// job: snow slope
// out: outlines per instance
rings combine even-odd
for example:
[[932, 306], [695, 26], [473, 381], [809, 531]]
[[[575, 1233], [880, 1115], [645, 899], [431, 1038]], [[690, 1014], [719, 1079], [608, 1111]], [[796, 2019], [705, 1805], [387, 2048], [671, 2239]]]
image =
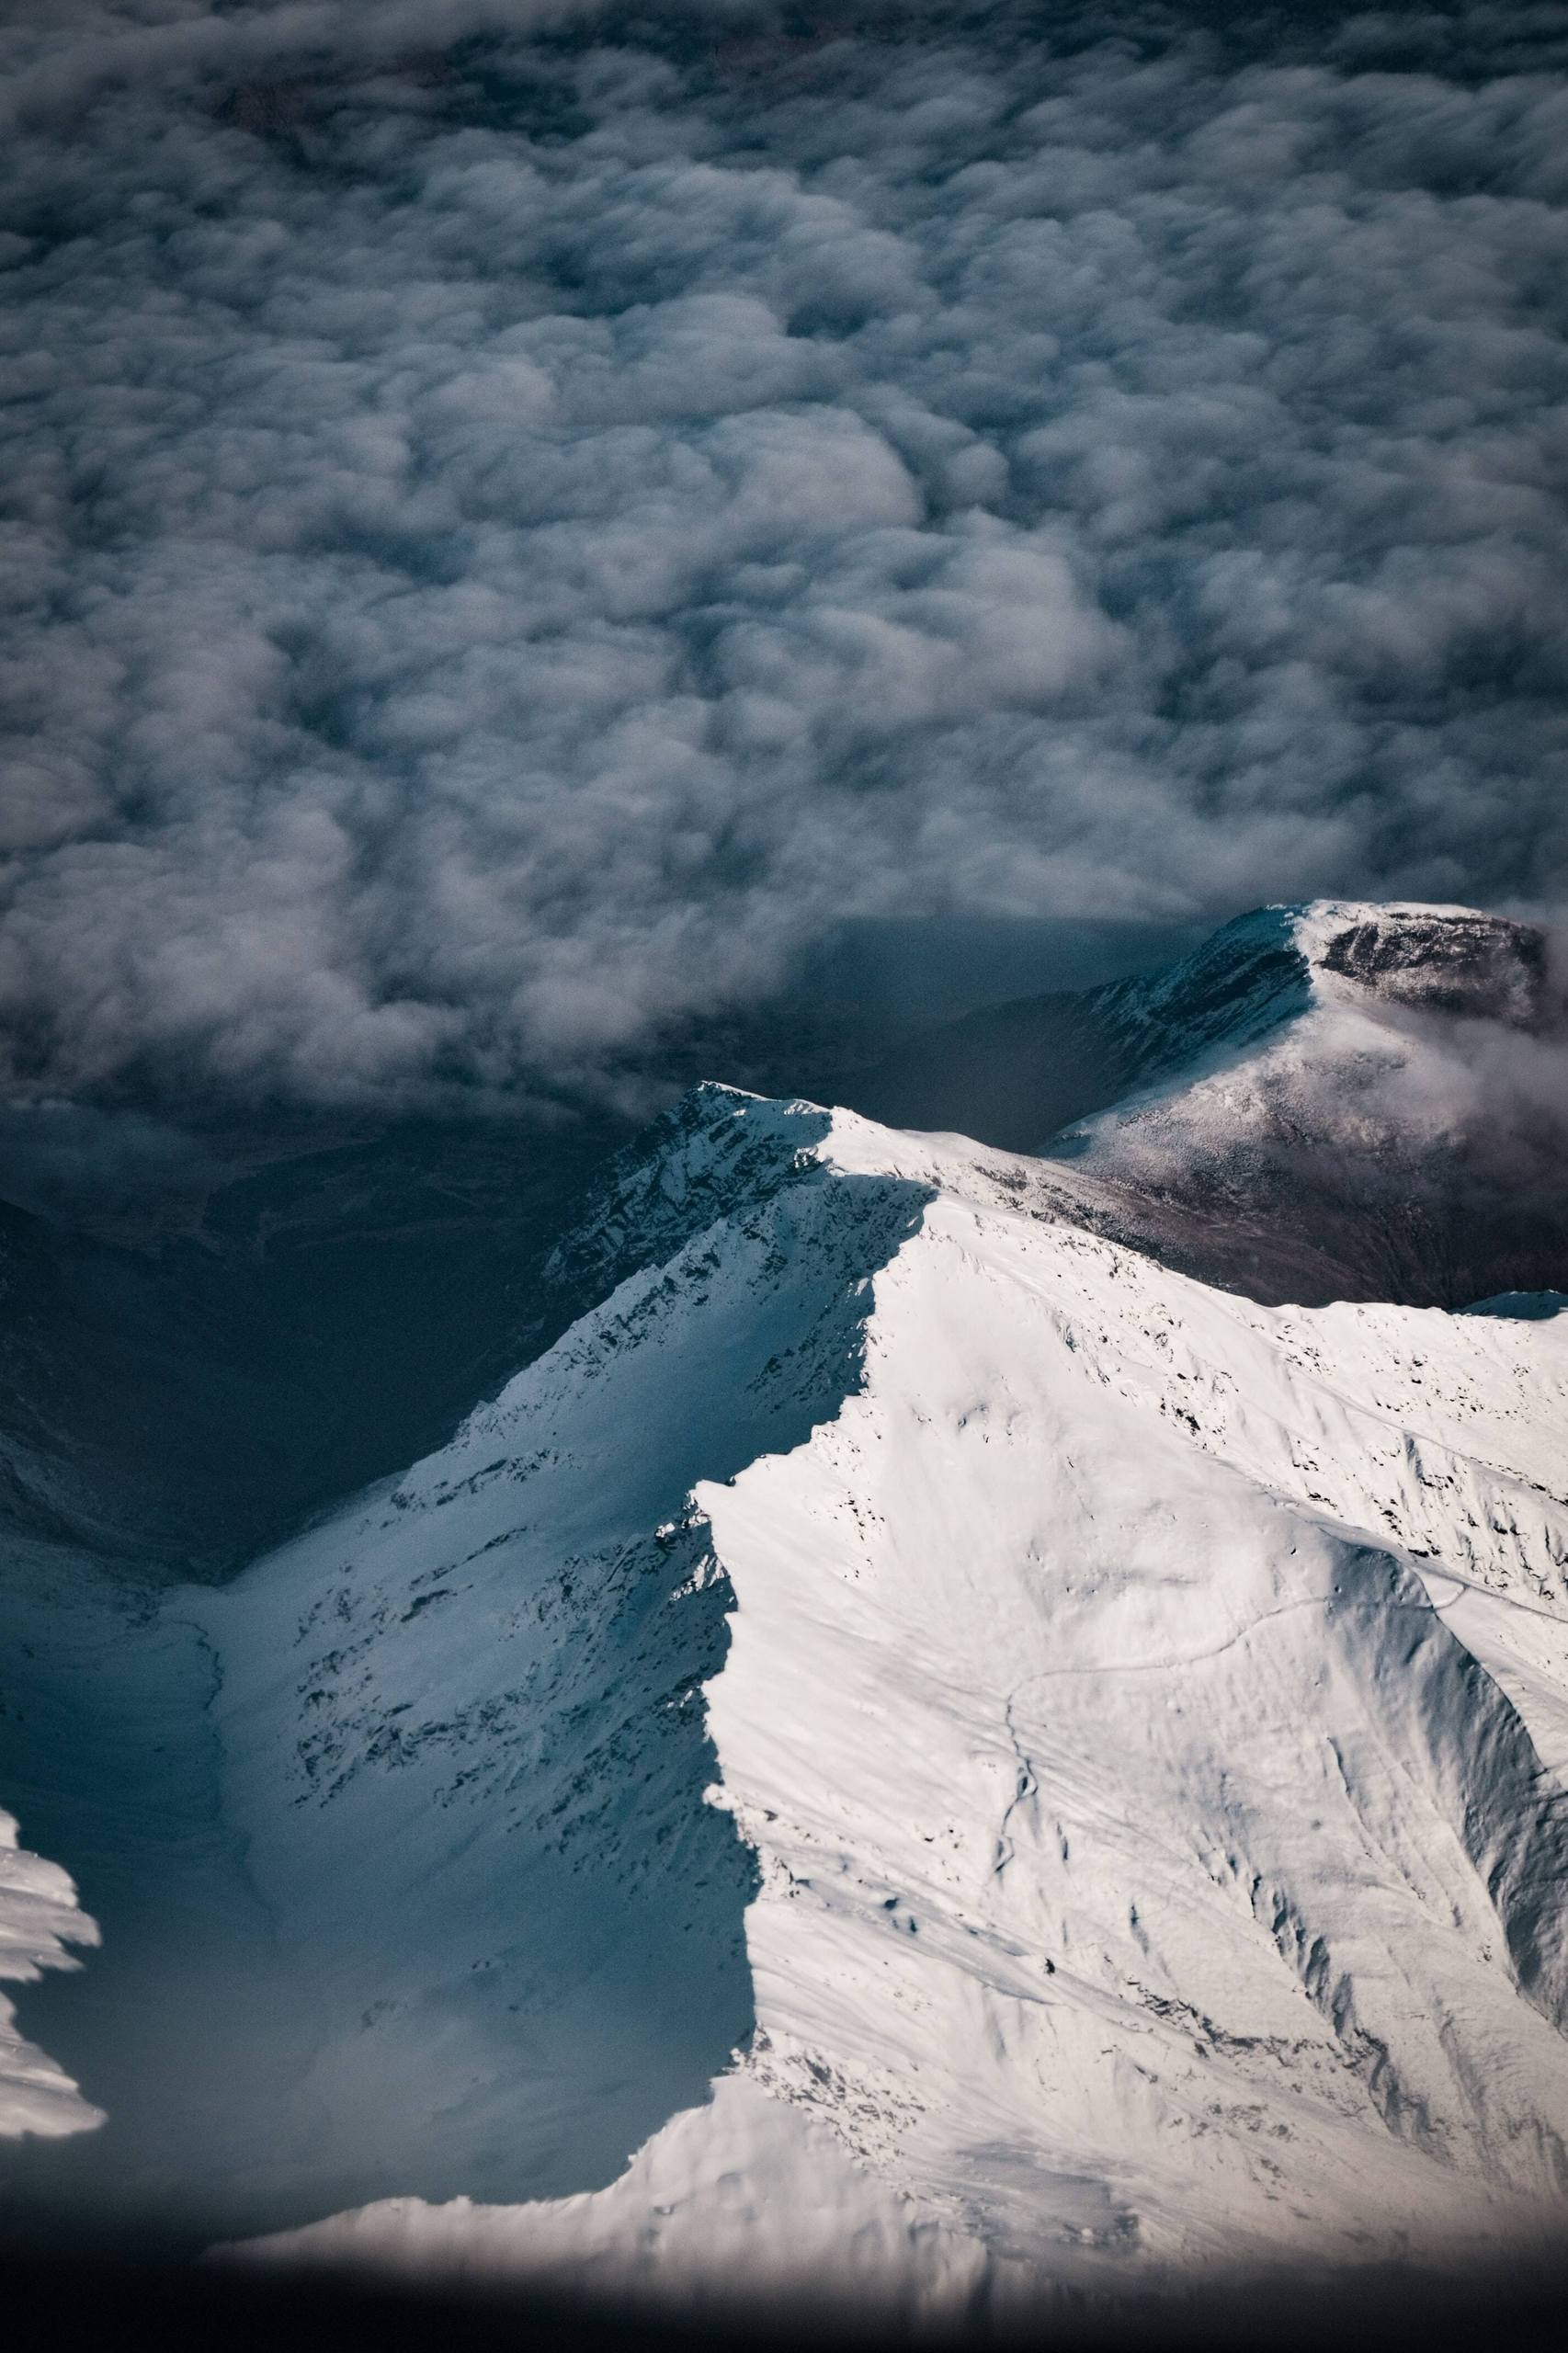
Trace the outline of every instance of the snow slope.
[[1458, 1308], [1481, 1294], [1553, 1280], [1568, 1258], [1568, 994], [1540, 930], [1463, 907], [1323, 902], [1262, 909], [1230, 925], [1170, 972], [1096, 993], [1096, 1016], [1130, 1083], [1115, 1105], [1041, 1142], [1093, 1181], [1109, 1231], [1203, 1278], [1269, 1301], [1392, 1298]]
[[[1346, 1126], [1365, 1107], [1369, 1075], [1433, 1057], [1441, 1029], [1411, 1026], [1406, 1017], [1492, 1023], [1528, 1035], [1551, 1023], [1553, 1012], [1542, 935], [1509, 920], [1458, 906], [1324, 901], [1262, 908], [1222, 927], [1191, 957], [1153, 977], [1126, 981], [1100, 992], [1102, 1018], [1113, 1021], [1132, 1081], [1111, 1108], [1040, 1143], [1048, 1148], [1153, 1166], [1234, 1150], [1259, 1136], [1272, 1107], [1278, 1118], [1288, 1105], [1301, 1127]], [[1427, 1147], [1440, 1131], [1441, 1089], [1415, 1081], [1391, 1108], [1421, 1124], [1410, 1143]]]
[[[688, 2097], [613, 2183], [520, 2204], [393, 2199], [265, 2244], [274, 2256], [494, 2269], [686, 2296], [834, 2288], [933, 2318], [1002, 2310], [1041, 2280], [1106, 2285], [1240, 2259], [1465, 2258], [1560, 2231], [1568, 2180], [1568, 1317], [1354, 1305], [1277, 1310], [1208, 1288], [1094, 1231], [1085, 1173], [709, 1088], [689, 1097], [579, 1246], [602, 1266], [607, 1302], [399, 1486], [312, 1532], [211, 1605], [231, 1810], [279, 1930], [323, 1952], [323, 2109], [383, 2092], [494, 2130], [530, 2112], [580, 2025], [544, 1956], [583, 1974], [585, 1926], [624, 1888], [610, 1939], [672, 2032], [711, 2006], [711, 1950], [742, 1912], [756, 2018], [706, 2105]], [[484, 1980], [498, 1976], [546, 2057], [527, 2081], [484, 2008]]]
[[[1397, 1051], [1393, 1040], [1433, 1035], [1399, 1028], [1403, 1015], [1491, 1023], [1527, 1034], [1551, 1025], [1557, 1009], [1545, 936], [1534, 927], [1463, 905], [1324, 900], [1259, 908], [1223, 926], [1189, 956], [1164, 971], [1115, 983], [1091, 993], [1097, 1022], [1112, 1042], [1121, 1078], [1119, 1099], [1093, 1133], [1139, 1121], [1156, 1102], [1171, 1113], [1181, 1099], [1191, 1135], [1206, 1134], [1211, 1144], [1238, 1142], [1237, 1115], [1314, 1056], [1337, 1071], [1341, 1087], [1358, 1051]], [[1206, 1093], [1199, 1083], [1245, 1065], [1249, 1079]]]
[[[80, 1965], [66, 1949], [69, 1944], [97, 1944], [97, 1927], [79, 1908], [74, 1886], [63, 1869], [19, 1847], [17, 1824], [9, 1814], [0, 1811], [0, 1981], [34, 1983], [44, 1970], [73, 1970]], [[62, 2136], [99, 2124], [101, 2116], [58, 2065], [17, 2031], [13, 2005], [0, 1996], [0, 2135]]]
[[282, 1950], [301, 1958], [296, 1995], [315, 2041], [297, 2087], [299, 2145], [273, 2161], [294, 2169], [296, 2211], [321, 2212], [335, 2176], [364, 2175], [369, 2149], [384, 2186], [536, 2197], [611, 2179], [636, 2142], [701, 2092], [754, 2022], [743, 1926], [755, 1865], [731, 1823], [702, 1800], [717, 1771], [700, 1688], [723, 1664], [731, 1596], [688, 1500], [694, 1485], [801, 1442], [854, 1381], [866, 1279], [914, 1226], [918, 1188], [877, 1178], [826, 1182], [809, 1150], [827, 1116], [756, 1105], [736, 1120], [725, 1103], [689, 1129], [676, 1121], [653, 1174], [634, 1166], [576, 1253], [605, 1302], [471, 1420], [451, 1446], [219, 1591], [182, 1597], [221, 1665], [212, 1716], [226, 1755], [222, 1803]]
[[1384, 1053], [1395, 1030], [1434, 1040], [1477, 1023], [1517, 1037], [1561, 1029], [1564, 1011], [1561, 952], [1540, 927], [1461, 906], [1326, 901], [1266, 907], [1232, 920], [1171, 965], [1081, 991], [1053, 993], [985, 1006], [911, 1040], [873, 1070], [845, 1073], [833, 1097], [892, 1127], [961, 1131], [1003, 1148], [1034, 1152], [1105, 1110], [1189, 1085], [1205, 1072], [1275, 1051], [1293, 1026], [1330, 1004], [1358, 1007], [1373, 1021]]

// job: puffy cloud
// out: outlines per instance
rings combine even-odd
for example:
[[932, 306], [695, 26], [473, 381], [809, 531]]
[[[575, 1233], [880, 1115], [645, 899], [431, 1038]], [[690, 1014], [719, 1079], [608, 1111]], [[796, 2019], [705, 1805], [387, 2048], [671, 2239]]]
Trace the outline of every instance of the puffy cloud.
[[1197, 920], [1319, 890], [1556, 906], [1568, 895], [1562, 495], [1568, 447], [1568, 21], [1549, 9], [1346, 23], [1273, 60], [1140, 13], [1048, 41], [1006, 13], [954, 29], [934, 12], [796, 36], [721, 8], [639, 37], [562, 6], [210, 7], [122, 1], [20, 17], [7, 31], [5, 238], [0, 1014], [13, 1085], [82, 1087], [133, 1073], [334, 1098], [592, 1076], [671, 1023], [766, 993], [831, 925], [884, 914]]

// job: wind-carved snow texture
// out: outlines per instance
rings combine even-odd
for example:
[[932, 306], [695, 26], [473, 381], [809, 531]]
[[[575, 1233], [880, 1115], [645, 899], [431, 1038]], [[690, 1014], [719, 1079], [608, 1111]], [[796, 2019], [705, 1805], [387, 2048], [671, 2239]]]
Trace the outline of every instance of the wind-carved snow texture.
[[[19, 1847], [17, 1822], [0, 1811], [0, 1981], [35, 1983], [44, 1970], [73, 1970], [80, 1965], [66, 1947], [97, 1943], [97, 1926], [79, 1908], [74, 1885], [63, 1869]], [[102, 2118], [57, 2063], [18, 2034], [13, 2005], [0, 1995], [0, 2135], [59, 2137], [98, 2125]]]
[[[710, 1797], [739, 1832], [756, 1876], [744, 1920], [756, 2029], [708, 2102], [674, 2117], [607, 2188], [521, 2207], [396, 2199], [266, 2244], [278, 2256], [507, 2272], [684, 2298], [824, 2289], [934, 2320], [1006, 2311], [1042, 2282], [1110, 2285], [1223, 2260], [1468, 2259], [1560, 2232], [1568, 2188], [1568, 1317], [1359, 1306], [1277, 1310], [1208, 1288], [1087, 1228], [1082, 1172], [704, 1089], [605, 1222], [608, 1256], [668, 1208], [672, 1257], [638, 1274], [397, 1493], [315, 1533], [224, 1602], [225, 1735], [259, 1883], [299, 1934], [363, 1913], [366, 1949], [346, 1959], [345, 2009], [381, 1977], [455, 1984], [457, 1915], [518, 1938], [530, 1856], [580, 1847], [678, 1911], [699, 1836], [649, 1727], [661, 1675], [697, 1742], [700, 1673], [716, 1768]], [[418, 2017], [367, 2038], [367, 2053], [460, 2075]], [[593, 1716], [555, 1705], [549, 1747], [528, 1726], [567, 1676]], [[278, 1778], [297, 1790], [296, 1819], [264, 1828]], [[447, 1692], [489, 1695], [458, 1724]], [[694, 1923], [689, 2000], [705, 1998]]]

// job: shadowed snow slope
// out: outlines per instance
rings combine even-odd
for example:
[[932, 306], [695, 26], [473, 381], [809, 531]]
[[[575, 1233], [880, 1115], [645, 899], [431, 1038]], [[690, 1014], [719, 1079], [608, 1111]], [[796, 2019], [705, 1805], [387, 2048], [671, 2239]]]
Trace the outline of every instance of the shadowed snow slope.
[[247, 1875], [294, 1966], [291, 1997], [312, 2034], [296, 2091], [300, 2148], [268, 2154], [307, 2214], [310, 2185], [369, 2165], [377, 2187], [537, 2197], [608, 2180], [653, 2126], [698, 2097], [754, 2023], [742, 1924], [756, 1876], [750, 1851], [703, 1793], [718, 1774], [700, 1687], [722, 1666], [733, 1597], [691, 1492], [805, 1440], [857, 1381], [869, 1278], [914, 1228], [925, 1193], [909, 1181], [830, 1173], [813, 1154], [828, 1116], [711, 1094], [665, 1121], [653, 1162], [631, 1165], [574, 1252], [604, 1302], [467, 1423], [449, 1447], [219, 1591], [184, 1597], [218, 1660], [222, 1817], [244, 1841]]
[[[681, 1107], [581, 1246], [618, 1288], [439, 1456], [210, 1601], [232, 1809], [280, 1929], [324, 1950], [323, 2005], [344, 2027], [318, 2076], [323, 2098], [478, 2102], [486, 1969], [528, 1942], [528, 1912], [581, 1881], [649, 1951], [674, 2016], [707, 2004], [715, 1925], [744, 1874], [717, 1829], [727, 1813], [756, 1872], [744, 1918], [756, 2027], [708, 2103], [675, 2116], [608, 2188], [524, 2206], [392, 2200], [267, 2244], [286, 2256], [489, 2268], [684, 2295], [833, 2286], [932, 2316], [994, 2310], [1045, 2280], [1114, 2284], [1223, 2258], [1467, 2257], [1560, 2228], [1568, 2184], [1568, 1320], [1366, 1305], [1276, 1310], [1210, 1290], [1086, 1228], [1083, 1172], [704, 1088]], [[550, 1934], [570, 1950], [590, 1914], [569, 1896]], [[515, 1979], [518, 2037], [546, 2034]]]
[[[44, 1969], [69, 1970], [79, 1965], [65, 1949], [68, 1943], [96, 1944], [97, 1926], [79, 1910], [74, 1883], [61, 1868], [18, 1847], [16, 1821], [0, 1811], [0, 1980], [34, 1982]], [[102, 2119], [61, 2068], [17, 2033], [12, 2005], [0, 1996], [0, 2134], [59, 2137], [97, 2125]]]
[[602, 2184], [667, 2116], [697, 2100], [754, 2024], [743, 1918], [755, 1882], [751, 1852], [703, 1794], [717, 1772], [699, 1689], [723, 1661], [731, 1596], [688, 1501], [694, 1484], [801, 1442], [858, 1381], [869, 1278], [915, 1226], [924, 1191], [897, 1180], [831, 1178], [813, 1155], [827, 1113], [699, 1094], [623, 1166], [549, 1278], [597, 1306], [439, 1452], [256, 1564], [230, 1587], [141, 1589], [58, 1549], [12, 1540], [0, 1595], [0, 1790], [81, 1876], [106, 1941], [85, 1982], [29, 1995], [24, 2016], [110, 2115], [91, 2144], [0, 2164], [0, 2189], [13, 2210], [210, 2237], [278, 2228], [392, 2191], [539, 2199]]

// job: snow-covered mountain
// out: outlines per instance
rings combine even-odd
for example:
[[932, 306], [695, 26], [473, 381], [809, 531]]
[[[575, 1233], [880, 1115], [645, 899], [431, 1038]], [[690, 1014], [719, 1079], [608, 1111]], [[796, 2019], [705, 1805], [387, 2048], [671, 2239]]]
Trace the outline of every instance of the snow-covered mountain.
[[[1187, 1091], [1208, 1064], [1228, 1068], [1263, 1045], [1274, 1056], [1303, 1020], [1318, 1017], [1316, 1051], [1326, 1066], [1336, 1043], [1346, 1064], [1368, 1042], [1356, 1025], [1381, 1025], [1381, 1037], [1407, 1012], [1537, 1033], [1559, 1023], [1563, 1010], [1550, 967], [1549, 942], [1540, 928], [1463, 907], [1324, 900], [1259, 909], [1223, 926], [1190, 956], [1159, 973], [1118, 982], [1090, 994], [1097, 1018], [1109, 1040], [1119, 1101]], [[1035, 1139], [1042, 1146], [1051, 1132], [1041, 1123]]]
[[[1548, 958], [1533, 934], [1461, 911], [1319, 907], [1248, 917], [1164, 980], [1118, 984], [1133, 1095], [1033, 1157], [715, 1086], [695, 1089], [626, 1160], [547, 1274], [553, 1297], [594, 1303], [446, 1445], [218, 1587], [128, 1595], [40, 1552], [2, 1597], [25, 1711], [56, 1743], [0, 1724], [0, 1754], [34, 1763], [25, 1817], [77, 1874], [91, 1827], [112, 2095], [50, 2033], [110, 2123], [67, 2152], [94, 2204], [118, 2165], [145, 2202], [196, 2183], [225, 2233], [276, 2228], [251, 2254], [506, 2274], [681, 2298], [828, 2291], [915, 2321], [1002, 2316], [1045, 2287], [1112, 2290], [1235, 2262], [1471, 2261], [1561, 2233], [1568, 2165], [1568, 1298], [1540, 1287], [1455, 1313], [1408, 1276], [1453, 1188], [1456, 1069], [1522, 1133], [1559, 1047]], [[1561, 1283], [1562, 1177], [1536, 1187], [1535, 1260]], [[92, 1739], [70, 1711], [86, 1678]]]
[[1001, 1144], [1083, 1157], [1098, 1182], [1093, 1209], [1111, 1233], [1204, 1279], [1270, 1302], [1380, 1298], [1454, 1307], [1481, 1295], [1556, 1280], [1568, 1253], [1568, 982], [1560, 949], [1540, 928], [1465, 908], [1324, 902], [1263, 909], [1232, 923], [1169, 970], [1087, 991], [992, 1007], [923, 1039], [897, 1063], [849, 1084], [845, 1100], [895, 1126], [957, 1129]]
[[1556, 1279], [1568, 1255], [1568, 989], [1540, 930], [1467, 909], [1324, 903], [1264, 910], [1228, 926], [1184, 966], [1111, 993], [1135, 1086], [1113, 1107], [1062, 1131], [1044, 1148], [1074, 1160], [1116, 1199], [1114, 1230], [1188, 1270], [1268, 1301], [1383, 1298], [1449, 1306]]
[[442, 2071], [483, 2109], [505, 2043], [477, 2026], [488, 1977], [517, 1989], [580, 1933], [562, 1871], [603, 1874], [679, 1927], [644, 1957], [652, 2000], [700, 2011], [712, 1937], [741, 1885], [756, 2023], [705, 2103], [686, 2106], [607, 2188], [531, 2204], [386, 2202], [271, 2244], [276, 2250], [717, 2293], [835, 2281], [931, 2315], [1001, 2308], [1045, 2281], [1120, 2282], [1221, 2259], [1470, 2257], [1560, 2229], [1568, 2181], [1568, 1324], [1551, 1298], [1466, 1315], [1373, 1304], [1273, 1310], [1207, 1288], [1085, 1227], [1083, 1173], [709, 1088], [687, 1099], [585, 1242], [619, 1279], [601, 1307], [400, 1485], [314, 1531], [212, 1603], [231, 1797], [265, 1901], [306, 1946], [341, 1949], [326, 1999], [358, 2029], [323, 2059], [323, 2097], [411, 2080], [443, 2018]]

